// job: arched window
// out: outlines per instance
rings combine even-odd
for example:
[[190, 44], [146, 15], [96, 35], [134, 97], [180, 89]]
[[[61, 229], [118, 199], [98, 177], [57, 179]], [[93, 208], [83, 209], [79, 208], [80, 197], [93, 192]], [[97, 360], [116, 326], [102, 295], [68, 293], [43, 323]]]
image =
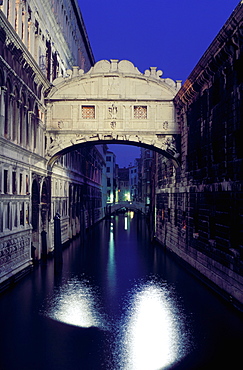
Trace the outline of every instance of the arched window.
[[7, 2], [7, 14], [6, 15], [8, 20], [9, 20], [10, 14], [10, 0], [6, 0]]
[[[26, 136], [26, 146], [29, 147], [30, 147], [30, 138], [29, 121], [29, 117], [30, 113], [29, 112], [31, 109], [31, 102], [29, 98], [28, 103], [26, 106], [26, 115], [25, 120]], [[30, 123], [31, 125], [31, 122]]]
[[14, 27], [17, 34], [18, 28], [18, 14], [17, 5], [16, 3], [15, 12], [15, 18]]
[[41, 202], [42, 203], [47, 204], [48, 202], [48, 194], [46, 182], [44, 182], [42, 187]]
[[5, 138], [9, 138], [10, 136], [12, 124], [12, 108], [11, 89], [11, 85], [8, 79], [7, 84], [7, 89], [5, 95], [5, 113], [4, 130], [4, 134]]
[[18, 139], [19, 121], [19, 96], [17, 88], [15, 88], [14, 92], [12, 105], [13, 107], [12, 127], [12, 139], [15, 143]]
[[20, 128], [19, 135], [19, 141], [20, 145], [25, 145], [25, 121], [26, 111], [25, 107], [26, 103], [26, 99], [24, 94], [22, 94], [21, 99], [20, 105], [19, 108], [19, 130]]
[[38, 134], [39, 118], [39, 113], [37, 105], [35, 106], [34, 115], [32, 115], [32, 119], [33, 127], [32, 125], [33, 133], [34, 145], [34, 149], [36, 149], [38, 140], [39, 139], [38, 136], [39, 136]]

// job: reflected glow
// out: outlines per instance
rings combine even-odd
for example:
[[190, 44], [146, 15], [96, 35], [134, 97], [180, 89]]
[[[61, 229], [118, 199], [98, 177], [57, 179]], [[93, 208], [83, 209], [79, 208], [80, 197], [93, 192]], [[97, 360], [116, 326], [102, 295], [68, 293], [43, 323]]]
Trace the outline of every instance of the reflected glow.
[[128, 228], [128, 218], [126, 215], [124, 218], [125, 220], [124, 229], [127, 230]]
[[68, 324], [87, 328], [93, 326], [102, 328], [104, 325], [104, 320], [99, 311], [99, 307], [94, 289], [84, 280], [80, 281], [73, 279], [68, 282], [55, 291], [54, 295], [49, 299], [47, 308], [44, 313], [47, 316], [55, 320], [63, 322]]
[[109, 288], [109, 290], [113, 292], [115, 290], [116, 284], [116, 273], [115, 254], [115, 247], [114, 236], [113, 223], [111, 223], [110, 228], [110, 233], [109, 248], [108, 253], [109, 251], [108, 257], [107, 276]]
[[130, 213], [130, 218], [133, 219], [134, 217], [134, 213], [135, 215], [134, 211], [130, 211], [129, 215]]
[[183, 341], [183, 336], [179, 322], [180, 317], [176, 314], [173, 302], [166, 288], [160, 286], [153, 283], [148, 283], [134, 295], [129, 311], [128, 317], [124, 326], [124, 332], [122, 340], [123, 345], [122, 360], [122, 369], [153, 370], [162, 369], [172, 364], [177, 361], [184, 355], [183, 352], [185, 347]]

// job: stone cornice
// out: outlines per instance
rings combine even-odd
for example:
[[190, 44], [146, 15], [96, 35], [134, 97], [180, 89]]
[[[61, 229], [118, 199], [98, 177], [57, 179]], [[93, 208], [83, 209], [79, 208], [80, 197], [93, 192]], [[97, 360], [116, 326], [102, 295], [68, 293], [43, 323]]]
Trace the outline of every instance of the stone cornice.
[[90, 60], [90, 64], [93, 65], [95, 62], [94, 56], [92, 51], [88, 36], [85, 26], [79, 6], [77, 2], [77, 0], [71, 0], [72, 5], [74, 10], [75, 16], [76, 14], [78, 24], [80, 28], [81, 35], [83, 36], [83, 41], [86, 47], [86, 50]]
[[0, 9], [0, 29], [3, 29], [6, 33], [6, 44], [11, 46], [16, 49], [16, 50], [21, 56], [33, 71], [36, 77], [37, 75], [38, 77], [38, 82], [43, 85], [45, 90], [49, 89], [50, 85], [50, 83], [48, 80], [41, 71], [38, 65], [18, 36], [15, 31], [6, 18], [3, 12]]
[[[39, 104], [43, 105], [43, 103], [41, 101], [35, 94], [31, 89], [19, 76], [8, 64], [0, 55], [0, 63], [5, 66], [6, 70], [12, 75], [10, 76], [14, 76], [14, 78], [20, 82], [23, 87], [24, 85], [24, 87], [30, 96], [31, 96], [36, 100], [40, 103]], [[34, 79], [37, 84], [40, 84], [41, 82], [38, 78], [37, 74], [35, 77], [34, 75]], [[3, 90], [7, 90], [8, 89], [4, 86], [1, 86], [2, 91]], [[27, 108], [29, 107], [25, 106], [26, 109], [29, 109]]]

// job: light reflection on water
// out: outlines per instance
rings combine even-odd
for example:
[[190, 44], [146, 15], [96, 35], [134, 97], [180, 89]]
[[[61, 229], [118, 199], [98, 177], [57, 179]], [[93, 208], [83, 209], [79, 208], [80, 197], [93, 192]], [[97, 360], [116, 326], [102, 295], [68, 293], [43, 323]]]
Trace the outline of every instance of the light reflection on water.
[[123, 327], [118, 336], [118, 340], [116, 350], [116, 354], [119, 361], [117, 368], [127, 370], [155, 370], [168, 368], [185, 356], [188, 349], [188, 339], [189, 333], [185, 332], [183, 312], [179, 312], [179, 308], [173, 296], [173, 292], [164, 284], [162, 285], [155, 281], [151, 280], [136, 287], [132, 293], [128, 305], [128, 309], [124, 319]]
[[113, 364], [112, 370], [118, 369], [127, 370], [155, 370], [168, 368], [176, 362], [183, 358], [188, 351], [189, 334], [185, 329], [185, 317], [176, 299], [172, 288], [165, 283], [161, 283], [156, 277], [150, 277], [149, 280], [135, 285], [127, 300], [124, 303], [123, 316], [116, 322], [109, 316], [109, 323], [99, 303], [98, 292], [85, 278], [81, 281], [77, 278], [73, 278], [55, 290], [53, 296], [49, 297], [43, 314], [55, 320], [68, 324], [82, 327], [84, 328], [95, 327], [115, 333], [117, 339], [115, 343], [106, 343], [117, 360], [115, 365]]
[[77, 278], [72, 278], [71, 280], [59, 287], [54, 291], [53, 296], [49, 297], [44, 310], [43, 314], [55, 320], [68, 324], [85, 328], [94, 327], [105, 329], [106, 327], [106, 321], [104, 316], [102, 315], [98, 298], [98, 293], [86, 279], [80, 280]]

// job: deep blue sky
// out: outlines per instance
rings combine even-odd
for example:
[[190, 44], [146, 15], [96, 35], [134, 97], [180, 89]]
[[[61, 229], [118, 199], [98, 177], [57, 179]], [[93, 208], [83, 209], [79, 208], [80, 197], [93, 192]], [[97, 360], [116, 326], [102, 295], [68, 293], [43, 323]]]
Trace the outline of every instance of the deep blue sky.
[[[78, 0], [96, 62], [102, 59], [127, 59], [134, 63], [142, 73], [151, 66], [156, 66], [164, 72], [163, 77], [185, 80], [238, 4], [238, 0], [140, 0], [123, 0], [119, 1], [103, 0]], [[118, 159], [119, 166], [128, 165], [133, 159], [129, 157], [128, 153], [133, 153], [133, 147], [127, 147], [122, 152], [122, 158]], [[135, 147], [135, 156], [138, 156], [138, 149]]]

